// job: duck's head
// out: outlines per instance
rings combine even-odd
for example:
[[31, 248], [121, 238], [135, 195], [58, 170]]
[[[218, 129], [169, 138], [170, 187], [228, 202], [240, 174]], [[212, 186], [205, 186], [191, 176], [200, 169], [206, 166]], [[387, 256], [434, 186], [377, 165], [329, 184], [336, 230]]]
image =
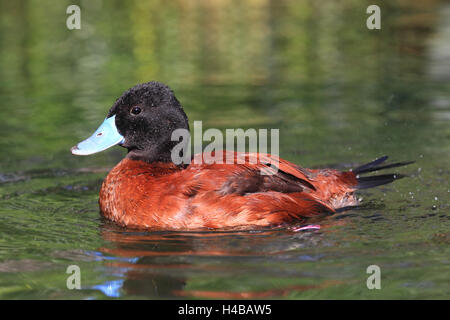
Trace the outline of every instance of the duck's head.
[[74, 155], [90, 155], [107, 149], [117, 144], [128, 149], [128, 158], [150, 162], [171, 162], [171, 152], [174, 146], [180, 142], [171, 140], [172, 132], [177, 129], [184, 129], [189, 130], [188, 120], [181, 105], [169, 87], [159, 82], [149, 82], [134, 86], [122, 94], [113, 105], [104, 121], [92, 136], [76, 145], [71, 150]]

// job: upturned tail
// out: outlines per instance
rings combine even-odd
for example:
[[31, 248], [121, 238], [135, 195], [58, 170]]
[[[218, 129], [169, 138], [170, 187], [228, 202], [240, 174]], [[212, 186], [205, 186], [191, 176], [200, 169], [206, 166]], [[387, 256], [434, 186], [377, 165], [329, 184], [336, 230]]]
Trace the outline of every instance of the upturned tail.
[[370, 176], [361, 177], [362, 174], [364, 174], [376, 171], [404, 166], [414, 163], [414, 161], [409, 161], [399, 162], [388, 164], [383, 163], [388, 159], [388, 156], [383, 156], [373, 161], [363, 165], [351, 170], [356, 176], [358, 183], [356, 187], [357, 190], [371, 188], [390, 183], [398, 179], [405, 177], [405, 175], [395, 173]]

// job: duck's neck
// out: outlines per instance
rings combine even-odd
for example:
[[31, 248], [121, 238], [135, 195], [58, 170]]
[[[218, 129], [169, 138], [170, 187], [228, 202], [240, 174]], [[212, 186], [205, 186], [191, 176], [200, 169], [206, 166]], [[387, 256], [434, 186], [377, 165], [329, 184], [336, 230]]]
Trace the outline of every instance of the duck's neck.
[[133, 149], [128, 151], [126, 158], [132, 160], [139, 161], [143, 161], [149, 163], [172, 163], [171, 154], [170, 150], [161, 149], [156, 146], [154, 147], [149, 147], [143, 150], [137, 149]]
[[127, 177], [131, 177], [143, 174], [147, 176], [147, 178], [160, 176], [173, 173], [182, 169], [171, 162], [155, 162], [149, 163], [145, 161], [139, 160], [135, 160], [128, 158], [124, 158], [112, 171], [121, 175], [125, 174]]
[[[150, 139], [145, 143], [141, 144], [141, 148], [132, 147], [128, 147], [128, 153], [126, 158], [134, 160], [144, 161], [148, 163], [153, 163], [157, 162], [162, 163], [173, 163], [173, 153], [177, 156], [177, 160], [179, 157], [183, 158], [183, 152], [188, 144], [190, 138], [183, 136], [182, 141], [176, 141], [168, 140], [167, 137], [172, 137], [172, 131], [163, 138], [158, 138]], [[187, 135], [189, 132], [187, 129]]]

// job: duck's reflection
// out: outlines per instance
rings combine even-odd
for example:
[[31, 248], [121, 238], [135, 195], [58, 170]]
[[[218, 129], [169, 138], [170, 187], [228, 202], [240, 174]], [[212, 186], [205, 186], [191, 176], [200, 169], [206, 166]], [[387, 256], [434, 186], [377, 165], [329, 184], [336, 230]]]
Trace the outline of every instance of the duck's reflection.
[[[320, 282], [306, 285], [300, 284], [282, 285], [286, 280], [285, 268], [275, 267], [289, 260], [296, 262], [320, 260], [320, 255], [299, 254], [297, 248], [316, 246], [323, 241], [323, 234], [315, 226], [309, 230], [302, 229], [298, 232], [291, 231], [296, 229], [286, 229], [228, 232], [130, 232], [105, 222], [101, 229], [102, 236], [109, 244], [100, 248], [96, 254], [101, 255], [107, 269], [116, 279], [90, 288], [102, 291], [108, 297], [174, 298], [187, 297], [222, 299], [260, 298], [282, 297], [294, 291], [303, 291], [334, 284], [329, 282]], [[288, 270], [296, 280], [301, 279], [301, 272], [293, 270]], [[269, 288], [262, 289], [258, 279], [262, 279], [265, 284], [270, 283]], [[241, 284], [235, 279], [246, 279]]]

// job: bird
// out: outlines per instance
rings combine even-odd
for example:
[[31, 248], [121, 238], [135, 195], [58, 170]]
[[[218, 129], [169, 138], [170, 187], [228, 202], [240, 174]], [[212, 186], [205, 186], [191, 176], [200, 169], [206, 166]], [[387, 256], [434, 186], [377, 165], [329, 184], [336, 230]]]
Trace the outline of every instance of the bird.
[[[405, 176], [399, 174], [363, 175], [375, 171], [407, 165], [413, 161], [384, 164], [388, 157], [384, 156], [348, 171], [341, 171], [334, 169], [307, 169], [272, 154], [252, 152], [236, 152], [232, 150], [213, 151], [209, 154], [201, 153], [193, 155], [188, 163], [173, 161], [173, 149], [180, 143], [171, 138], [176, 129], [189, 132], [188, 117], [171, 89], [161, 82], [151, 81], [134, 86], [125, 91], [114, 103], [103, 122], [93, 135], [70, 149], [73, 155], [90, 155], [117, 145], [127, 149], [127, 154], [108, 174], [102, 184], [99, 196], [99, 208], [102, 216], [125, 228], [159, 230], [228, 230], [279, 227], [302, 223], [332, 215], [340, 210], [358, 205], [357, 191], [390, 183]], [[212, 158], [224, 161], [196, 161]]]

